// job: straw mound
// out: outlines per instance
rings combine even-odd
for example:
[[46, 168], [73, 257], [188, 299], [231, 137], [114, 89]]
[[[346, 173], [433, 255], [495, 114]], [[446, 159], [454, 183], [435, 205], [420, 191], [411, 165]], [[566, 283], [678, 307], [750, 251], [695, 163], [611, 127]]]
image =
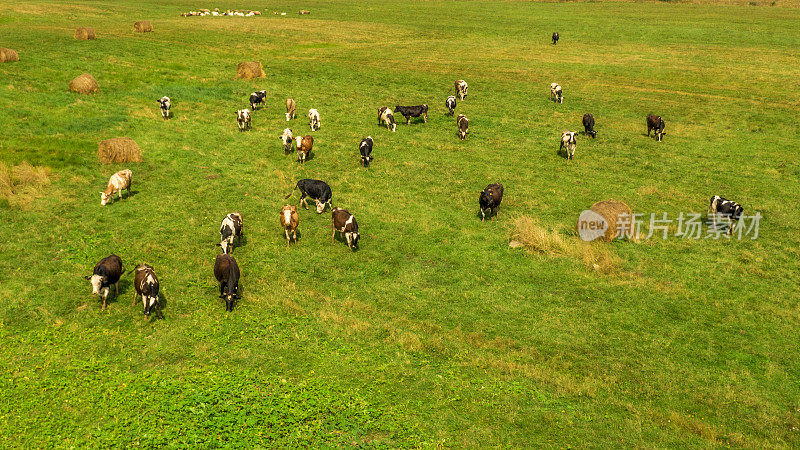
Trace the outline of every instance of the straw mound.
[[69, 91], [75, 92], [83, 94], [87, 94], [95, 92], [98, 92], [99, 88], [97, 81], [95, 80], [93, 76], [87, 73], [85, 73], [72, 80], [69, 84]]
[[626, 224], [631, 224], [633, 220], [633, 213], [630, 207], [623, 202], [612, 199], [598, 202], [591, 206], [590, 209], [601, 216], [605, 221], [607, 225], [604, 235], [597, 239], [607, 242], [610, 242], [623, 233], [629, 238], [633, 230], [632, 225], [623, 225]]
[[75, 32], [74, 38], [80, 40], [89, 40], [96, 39], [94, 29], [85, 27], [78, 27]]
[[243, 62], [238, 64], [236, 78], [247, 79], [260, 78], [265, 77], [265, 73], [260, 62], [252, 61], [254, 62]]
[[310, 14], [310, 11], [308, 10], [301, 10], [300, 9], [299, 14], [302, 15]]
[[50, 169], [46, 167], [35, 167], [24, 161], [20, 164], [12, 167], [0, 162], [0, 201], [4, 200], [11, 206], [18, 207], [25, 209], [30, 206], [35, 198], [44, 195], [44, 190], [50, 183]]
[[4, 48], [0, 47], [0, 62], [10, 62], [19, 61], [19, 57], [17, 52], [12, 49]]
[[144, 33], [145, 32], [151, 32], [153, 31], [151, 23], [148, 21], [138, 21], [134, 23], [134, 28], [136, 32]]
[[143, 162], [142, 155], [140, 148], [133, 139], [126, 137], [121, 137], [104, 140], [99, 143], [98, 154], [100, 162], [105, 164], [123, 162]]

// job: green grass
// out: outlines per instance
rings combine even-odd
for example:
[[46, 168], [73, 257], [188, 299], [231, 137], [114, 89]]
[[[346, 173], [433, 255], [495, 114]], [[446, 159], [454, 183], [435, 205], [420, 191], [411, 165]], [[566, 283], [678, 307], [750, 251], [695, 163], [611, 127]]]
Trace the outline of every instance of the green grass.
[[[280, 7], [247, 0], [205, 5], [194, 2], [83, 1], [71, 6], [48, 0], [0, 3], [0, 45], [18, 50], [21, 62], [0, 65], [0, 162], [51, 167], [52, 182], [38, 199], [21, 205], [0, 200], [0, 445], [5, 447], [214, 446], [675, 447], [800, 447], [799, 263], [797, 208], [800, 10], [793, 8], [655, 3], [389, 2], [290, 2]], [[570, 229], [581, 211], [600, 199], [620, 198], [642, 213], [704, 212], [710, 195], [723, 194], [764, 215], [758, 241], [655, 239], [609, 245], [619, 264], [611, 273], [597, 273], [576, 258], [531, 254], [508, 247], [514, 217], [530, 216], [547, 229]], [[330, 241], [330, 215], [301, 211], [300, 240], [287, 251], [277, 213], [298, 178], [326, 179], [334, 190], [334, 203], [356, 214], [362, 233], [359, 252]], [[141, 304], [131, 307], [132, 277], [124, 276], [120, 295], [104, 313], [83, 277], [102, 256], [118, 253], [129, 269], [140, 261], [154, 265], [162, 284], [165, 320], [142, 321]], [[242, 301], [230, 315], [217, 300], [212, 268], [221, 217], [234, 209], [244, 215], [246, 243], [234, 251], [242, 271]], [[302, 116], [311, 107], [319, 109], [323, 127], [315, 134], [315, 157], [303, 167], [283, 153], [278, 137], [285, 126], [283, 100], [294, 96], [300, 117], [290, 125], [296, 134], [309, 130]], [[142, 146], [145, 163], [104, 166], [97, 163], [97, 141], [128, 135]], [[377, 107], [428, 103], [429, 124], [398, 125], [396, 134], [376, 125]], [[443, 104], [457, 78], [468, 80], [471, 94], [457, 109], [471, 119], [470, 136], [461, 142]], [[562, 129], [578, 130], [585, 111], [597, 117], [597, 140], [580, 137], [572, 164], [555, 154]], [[135, 196], [102, 208], [98, 198], [110, 175], [125, 166], [133, 171]], [[213, 6], [287, 11], [288, 15], [251, 18], [180, 18], [178, 12]], [[477, 216], [477, 192], [495, 180], [506, 185], [498, 219], [482, 224]], [[252, 132], [237, 132], [234, 113], [255, 89], [267, 89], [267, 108], [254, 114]], [[100, 83], [100, 93], [83, 97], [66, 91], [69, 79], [89, 71]], [[238, 61], [260, 60], [268, 77], [254, 82], [233, 79]], [[668, 131], [661, 144], [645, 137], [644, 116], [662, 114]], [[360, 168], [356, 145], [367, 134], [376, 139], [371, 169]], [[173, 98], [173, 120], [161, 121], [156, 100], [164, 94]], [[76, 26], [95, 27], [97, 41], [73, 41]], [[550, 82], [564, 86], [564, 105], [546, 100]], [[154, 33], [133, 33], [133, 20], [152, 20]], [[562, 41], [550, 46], [549, 35], [557, 28]]]

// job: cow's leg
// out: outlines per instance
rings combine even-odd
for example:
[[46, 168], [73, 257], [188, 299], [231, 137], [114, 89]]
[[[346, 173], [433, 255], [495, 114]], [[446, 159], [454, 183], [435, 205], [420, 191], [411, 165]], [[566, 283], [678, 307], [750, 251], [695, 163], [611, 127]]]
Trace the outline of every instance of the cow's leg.
[[427, 124], [427, 119], [428, 117], [426, 112], [423, 116], [424, 122], [425, 123]]
[[136, 289], [134, 289], [133, 303], [132, 306], [135, 306], [136, 304], [137, 295], [138, 295], [136, 291]]
[[483, 222], [485, 218], [485, 213], [483, 209], [484, 208], [480, 208], [481, 218], [482, 216], [481, 221]]
[[336, 229], [334, 228], [332, 235], [332, 244], [335, 243], [335, 239]]
[[102, 293], [103, 294], [103, 298], [102, 311], [105, 311], [106, 309], [107, 297], [110, 290], [108, 287], [106, 289], [105, 287]]
[[115, 288], [115, 297], [119, 296], [118, 295], [118, 286], [119, 282], [118, 282], [114, 284]]
[[294, 242], [297, 243], [296, 228], [295, 228], [292, 233], [293, 239]]

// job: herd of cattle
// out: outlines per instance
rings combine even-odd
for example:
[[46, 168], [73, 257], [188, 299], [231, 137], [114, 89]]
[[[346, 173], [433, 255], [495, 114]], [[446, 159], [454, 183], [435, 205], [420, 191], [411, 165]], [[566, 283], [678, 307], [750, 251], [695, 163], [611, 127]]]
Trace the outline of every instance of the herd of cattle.
[[[225, 301], [227, 311], [231, 312], [238, 298], [240, 271], [238, 265], [231, 253], [243, 234], [243, 219], [241, 213], [235, 212], [224, 216], [219, 230], [222, 253], [217, 255], [213, 269], [214, 275], [219, 284], [219, 298]], [[308, 197], [316, 203], [316, 213], [321, 214], [330, 206], [333, 229], [332, 243], [339, 232], [350, 249], [357, 248], [360, 234], [356, 219], [349, 211], [332, 205], [332, 188], [322, 180], [300, 179], [285, 199], [290, 198], [296, 189], [300, 191], [299, 204], [308, 209]], [[118, 295], [118, 283], [125, 271], [120, 257], [113, 254], [96, 263], [92, 275], [85, 278], [91, 281], [92, 293], [101, 297], [104, 311], [112, 284]], [[142, 297], [146, 319], [153, 310], [160, 317], [159, 284], [154, 268], [146, 264], [138, 264], [134, 270], [134, 305], [138, 296]], [[380, 107], [378, 111], [378, 125], [396, 132], [395, 112], [399, 112], [409, 125], [412, 118], [423, 117], [424, 124], [428, 122], [428, 104], [411, 106]], [[715, 221], [718, 216], [726, 220], [729, 234], [744, 211], [739, 204], [715, 195], [710, 199], [709, 214]], [[492, 183], [480, 192], [478, 201], [481, 220], [494, 217], [502, 201], [504, 188], [501, 183]], [[280, 138], [286, 155], [296, 150], [300, 164], [304, 164], [314, 145], [312, 135], [294, 136], [291, 128], [285, 128]], [[123, 191], [131, 192], [132, 172], [126, 168], [112, 175], [105, 191], [101, 191], [101, 205], [107, 205], [116, 193], [121, 200]], [[285, 204], [280, 211], [279, 220], [284, 232], [288, 249], [292, 241], [296, 243], [300, 219], [296, 205]], [[264, 105], [268, 93], [263, 90], [252, 93], [249, 98], [250, 108], [236, 111], [238, 129], [243, 132], [251, 129], [251, 113]], [[466, 100], [469, 85], [463, 79], [454, 82], [454, 93], [445, 100], [447, 115], [454, 116], [458, 101]], [[563, 131], [558, 151], [564, 150], [567, 161], [574, 159], [577, 131]], [[648, 115], [646, 119], [648, 137], [655, 130], [655, 139], [660, 142], [664, 134], [665, 122], [660, 116]], [[373, 138], [367, 135], [358, 145], [362, 165], [368, 169], [372, 160]], [[582, 119], [585, 135], [596, 138], [595, 117], [587, 112]], [[458, 136], [463, 141], [469, 132], [469, 119], [460, 113], [456, 119]], [[564, 102], [563, 88], [556, 83], [550, 85], [550, 100], [560, 104]], [[321, 121], [319, 112], [312, 108], [307, 115], [312, 133], [320, 129]], [[158, 99], [162, 117], [167, 121], [171, 116], [171, 100], [166, 96]], [[286, 122], [296, 118], [296, 102], [289, 97], [286, 101]], [[554, 46], [559, 40], [558, 33], [553, 33], [552, 39]]]

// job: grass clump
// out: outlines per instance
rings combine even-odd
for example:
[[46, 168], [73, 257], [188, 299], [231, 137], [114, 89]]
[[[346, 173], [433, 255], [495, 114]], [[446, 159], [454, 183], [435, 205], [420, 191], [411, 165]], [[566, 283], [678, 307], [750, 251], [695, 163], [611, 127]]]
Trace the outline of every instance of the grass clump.
[[35, 199], [43, 194], [43, 189], [50, 185], [50, 178], [51, 172], [48, 167], [36, 167], [24, 161], [16, 166], [9, 166], [4, 163], [0, 162], [0, 205], [7, 205], [23, 209], [29, 209]]

